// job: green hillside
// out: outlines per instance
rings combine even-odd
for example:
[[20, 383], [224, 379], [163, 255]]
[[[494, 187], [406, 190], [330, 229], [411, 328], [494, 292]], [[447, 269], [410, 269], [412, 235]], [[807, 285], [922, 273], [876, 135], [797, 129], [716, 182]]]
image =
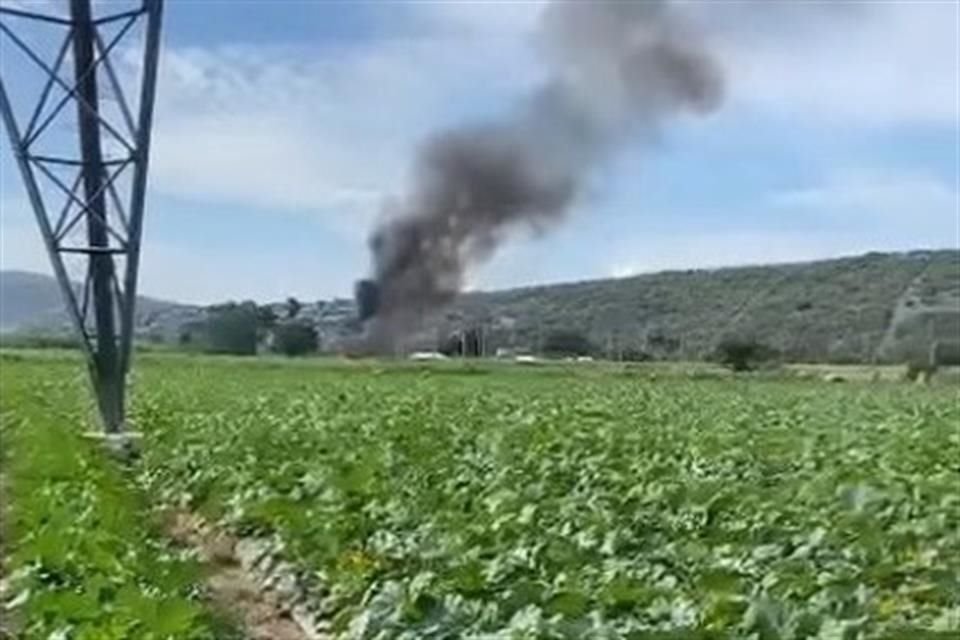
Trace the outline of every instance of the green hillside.
[[[421, 328], [404, 343], [405, 350], [435, 349], [453, 333], [466, 329], [482, 329], [485, 353], [494, 354], [498, 348], [537, 353], [551, 334], [560, 331], [583, 333], [601, 356], [617, 357], [628, 351], [656, 359], [703, 359], [710, 354], [720, 340], [730, 337], [746, 338], [776, 349], [789, 361], [851, 363], [903, 361], [927, 352], [934, 340], [960, 340], [960, 250], [940, 250], [903, 253], [871, 253], [860, 256], [804, 263], [664, 272], [630, 277], [467, 294], [450, 307], [426, 318]], [[3, 271], [0, 276], [4, 325], [65, 331], [66, 321], [57, 304], [56, 288], [49, 277]], [[324, 351], [339, 352], [359, 329], [353, 300], [340, 299], [303, 304], [298, 317], [317, 326]], [[189, 326], [205, 316], [201, 308], [142, 299], [138, 309], [138, 335], [176, 343]], [[286, 311], [283, 303], [276, 303], [273, 311], [282, 316]]]
[[487, 328], [492, 343], [534, 350], [543, 337], [556, 330], [574, 330], [586, 333], [601, 350], [641, 349], [656, 358], [704, 358], [724, 336], [750, 337], [779, 350], [790, 360], [848, 362], [901, 359], [904, 345], [920, 342], [931, 336], [930, 321], [936, 315], [936, 337], [960, 339], [960, 250], [941, 250], [891, 254], [873, 253], [855, 257], [805, 263], [705, 270], [673, 271], [625, 278], [536, 287], [470, 295], [434, 323], [440, 326], [426, 331], [424, 335], [478, 322]]

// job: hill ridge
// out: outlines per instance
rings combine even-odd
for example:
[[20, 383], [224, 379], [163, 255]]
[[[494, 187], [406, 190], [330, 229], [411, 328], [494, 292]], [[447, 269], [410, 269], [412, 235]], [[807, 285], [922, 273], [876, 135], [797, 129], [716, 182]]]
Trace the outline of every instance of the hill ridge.
[[[721, 338], [731, 334], [751, 337], [781, 351], [790, 359], [813, 361], [865, 362], [900, 358], [905, 350], [920, 348], [934, 335], [960, 338], [960, 249], [920, 249], [900, 252], [877, 252], [820, 260], [665, 271], [620, 277], [524, 286], [495, 291], [467, 292], [450, 306], [425, 316], [423, 324], [406, 342], [407, 349], [434, 348], [446, 336], [469, 327], [482, 327], [492, 348], [537, 351], [545, 336], [560, 329], [582, 332], [608, 356], [629, 348], [659, 359], [703, 358]], [[0, 327], [10, 331], [9, 317], [14, 316], [16, 327], [60, 331], [67, 327], [54, 280], [39, 273], [0, 270]], [[187, 326], [203, 318], [203, 307], [142, 298], [138, 306], [138, 333], [139, 337], [176, 343]], [[335, 299], [304, 303], [299, 316], [317, 325], [326, 349], [334, 350], [358, 331], [353, 300]], [[45, 285], [45, 294], [35, 294], [33, 315], [22, 309], [12, 312], [11, 280]], [[283, 303], [270, 304], [278, 310]]]

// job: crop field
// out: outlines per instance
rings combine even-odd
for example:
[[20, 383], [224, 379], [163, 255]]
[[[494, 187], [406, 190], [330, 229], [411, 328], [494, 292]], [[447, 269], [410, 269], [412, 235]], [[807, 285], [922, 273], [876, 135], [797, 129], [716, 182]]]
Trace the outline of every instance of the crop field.
[[310, 603], [329, 623], [330, 637], [351, 639], [730, 638], [782, 639], [955, 638], [960, 630], [960, 409], [956, 387], [922, 388], [894, 383], [829, 384], [816, 380], [656, 378], [611, 368], [427, 367], [142, 356], [133, 379], [132, 421], [143, 434], [141, 459], [125, 468], [79, 435], [89, 427], [82, 366], [72, 358], [7, 355], [2, 361], [2, 420], [6, 606], [24, 638], [226, 638], [237, 632], [204, 597], [204, 562], [164, 536], [163, 513], [186, 509], [237, 535], [270, 541], [308, 587]]

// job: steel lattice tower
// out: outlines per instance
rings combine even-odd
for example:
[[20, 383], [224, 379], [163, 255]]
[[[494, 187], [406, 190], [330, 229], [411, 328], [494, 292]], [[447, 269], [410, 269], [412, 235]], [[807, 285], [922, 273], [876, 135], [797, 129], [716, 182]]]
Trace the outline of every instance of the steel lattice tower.
[[[138, 7], [101, 16], [94, 15], [90, 0], [69, 0], [69, 15], [63, 16], [0, 5], [0, 45], [18, 50], [32, 62], [33, 72], [42, 75], [43, 87], [38, 99], [31, 103], [25, 128], [18, 119], [4, 77], [0, 77], [0, 112], [72, 326], [80, 338], [105, 433], [119, 436], [124, 430], [125, 382], [131, 359], [142, 226], [161, 27], [162, 0], [141, 0]], [[59, 119], [68, 118], [75, 108], [76, 154], [38, 152], [38, 145]], [[38, 23], [57, 26], [56, 58], [49, 62], [19, 33]], [[126, 55], [134, 51], [139, 58], [139, 87], [126, 86], [112, 59], [122, 49]], [[83, 287], [76, 287], [69, 278], [64, 258], [75, 253], [86, 263]], [[58, 212], [53, 211], [39, 181], [40, 176], [67, 200]], [[112, 122], [103, 107], [105, 94], [116, 103], [120, 122]], [[128, 96], [135, 90], [139, 93], [135, 117]], [[130, 35], [139, 23], [143, 35], [139, 40]], [[81, 242], [68, 242], [68, 235], [79, 231]], [[129, 190], [118, 188], [120, 178], [129, 181]], [[72, 67], [72, 77], [66, 80], [60, 75]], [[57, 100], [50, 100], [55, 89], [63, 95]], [[75, 175], [72, 180], [63, 178], [58, 171]], [[105, 154], [105, 146], [117, 153]]]

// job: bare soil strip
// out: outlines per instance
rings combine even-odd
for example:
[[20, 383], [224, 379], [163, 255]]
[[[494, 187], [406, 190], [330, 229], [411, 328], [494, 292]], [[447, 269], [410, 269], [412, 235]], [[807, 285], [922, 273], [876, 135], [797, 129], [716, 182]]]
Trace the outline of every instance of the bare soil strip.
[[930, 269], [929, 263], [907, 285], [893, 304], [891, 316], [886, 329], [874, 352], [875, 357], [884, 353], [896, 342], [896, 328], [904, 319], [915, 313], [907, 304], [912, 294], [922, 282], [924, 277]]
[[212, 526], [197, 515], [186, 511], [177, 511], [168, 515], [166, 531], [175, 542], [196, 549], [208, 568], [206, 583], [211, 603], [241, 624], [246, 636], [252, 640], [328, 640], [332, 637], [309, 611], [303, 597], [303, 591], [297, 587], [284, 569], [271, 562], [257, 541], [237, 538]]

